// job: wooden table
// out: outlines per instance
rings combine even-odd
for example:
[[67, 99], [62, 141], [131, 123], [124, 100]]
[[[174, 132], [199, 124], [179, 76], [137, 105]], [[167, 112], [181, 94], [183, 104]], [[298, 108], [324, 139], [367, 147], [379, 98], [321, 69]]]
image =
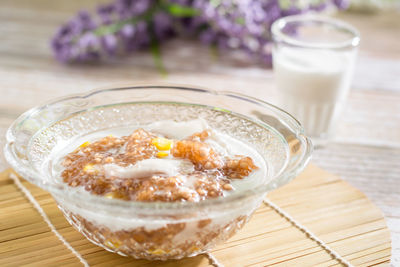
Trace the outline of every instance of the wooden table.
[[[2, 0], [0, 11], [0, 33], [2, 37], [0, 44], [0, 137], [4, 135], [10, 123], [21, 113], [29, 108], [55, 97], [119, 83], [168, 82], [190, 84], [212, 88], [218, 90], [231, 90], [258, 97], [271, 102], [275, 101], [275, 86], [273, 76], [270, 70], [256, 66], [230, 55], [221, 55], [217, 58], [213, 57], [208, 49], [194, 42], [178, 41], [171, 41], [163, 47], [163, 58], [169, 74], [165, 77], [161, 76], [154, 66], [151, 56], [147, 52], [137, 53], [111, 63], [94, 66], [64, 66], [54, 61], [49, 48], [49, 39], [57, 27], [61, 23], [82, 7], [91, 7], [95, 1]], [[400, 13], [382, 13], [380, 14], [340, 14], [340, 18], [353, 24], [360, 30], [362, 37], [361, 47], [355, 77], [347, 106], [340, 123], [335, 140], [326, 147], [315, 152], [314, 163], [331, 172], [339, 175], [364, 192], [382, 209], [391, 232], [393, 244], [392, 261], [394, 265], [400, 265], [400, 44]], [[1, 153], [0, 158], [0, 171], [8, 167]], [[4, 138], [0, 138], [0, 146], [4, 145]]]

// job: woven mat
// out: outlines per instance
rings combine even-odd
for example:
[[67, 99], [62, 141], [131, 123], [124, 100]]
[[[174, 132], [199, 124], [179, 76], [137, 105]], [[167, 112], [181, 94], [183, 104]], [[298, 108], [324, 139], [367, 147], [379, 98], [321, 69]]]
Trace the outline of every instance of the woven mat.
[[[367, 266], [388, 265], [390, 260], [390, 235], [380, 211], [362, 193], [339, 178], [313, 165], [309, 165], [303, 173], [289, 184], [269, 194], [268, 198], [329, 246], [341, 256], [356, 266]], [[219, 263], [228, 266], [341, 266], [340, 262], [329, 254], [323, 247], [269, 206], [263, 204], [255, 213], [250, 221], [244, 228], [225, 243], [214, 249], [211, 253]], [[37, 211], [9, 177], [12, 170], [0, 173], [0, 266], [20, 266], [24, 265], [41, 266], [79, 266], [80, 262], [51, 231]], [[124, 257], [108, 252], [86, 240], [83, 236], [69, 225], [49, 194], [23, 180], [23, 185], [27, 187], [44, 210], [57, 230], [83, 257], [91, 266], [209, 266], [210, 262], [208, 256], [202, 255], [177, 261], [155, 262]]]

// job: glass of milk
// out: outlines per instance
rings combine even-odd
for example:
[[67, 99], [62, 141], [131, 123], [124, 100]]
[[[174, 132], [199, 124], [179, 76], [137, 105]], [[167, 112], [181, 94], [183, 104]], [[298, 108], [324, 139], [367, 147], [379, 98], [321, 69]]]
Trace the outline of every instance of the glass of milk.
[[349, 24], [327, 17], [315, 15], [296, 15], [282, 18], [276, 21], [271, 28], [274, 43], [273, 50], [273, 68], [279, 94], [279, 105], [299, 120], [304, 127], [307, 135], [311, 136], [316, 146], [324, 143], [331, 137], [346, 100], [349, 90], [358, 46], [360, 38], [357, 30]]

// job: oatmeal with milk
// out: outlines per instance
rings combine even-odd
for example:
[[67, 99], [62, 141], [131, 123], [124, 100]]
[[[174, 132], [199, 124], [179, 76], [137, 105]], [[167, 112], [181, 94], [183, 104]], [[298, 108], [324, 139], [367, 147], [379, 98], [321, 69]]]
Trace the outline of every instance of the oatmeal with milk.
[[208, 127], [204, 127], [205, 129], [180, 139], [172, 139], [154, 131], [149, 131], [139, 128], [130, 135], [120, 137], [109, 135], [93, 142], [87, 141], [65, 157], [62, 164], [65, 168], [61, 174], [63, 181], [72, 187], [83, 186], [86, 191], [109, 198], [115, 198], [138, 201], [196, 201], [223, 196], [227, 191], [236, 190], [231, 184], [232, 179], [244, 179], [254, 171], [258, 169], [252, 158], [246, 155], [230, 155], [222, 151], [206, 140], [215, 141], [217, 134]]
[[[204, 120], [199, 119], [185, 122], [159, 121], [134, 129], [130, 135], [122, 135], [112, 133], [97, 139], [84, 142], [74, 150], [63, 157], [60, 163], [62, 181], [71, 187], [83, 189], [88, 192], [106, 198], [145, 202], [199, 202], [207, 199], [220, 198], [241, 190], [254, 180], [266, 176], [265, 161], [253, 148], [234, 138], [210, 128]], [[121, 244], [140, 243], [143, 254], [160, 255], [170, 252], [168, 248], [178, 243], [182, 235], [193, 235], [192, 241], [181, 243], [180, 249], [189, 253], [199, 250], [228, 226], [233, 224], [240, 227], [247, 218], [233, 212], [231, 216], [217, 222], [207, 218], [201, 221], [165, 225], [161, 224], [128, 226], [114, 224], [94, 214], [85, 214], [72, 210], [76, 219], [82, 222], [89, 231], [98, 231], [105, 237], [100, 243], [104, 246], [116, 250]], [[119, 249], [124, 253], [129, 254], [123, 247]], [[126, 249], [131, 249], [136, 245], [130, 244]], [[232, 232], [236, 227], [232, 227]]]

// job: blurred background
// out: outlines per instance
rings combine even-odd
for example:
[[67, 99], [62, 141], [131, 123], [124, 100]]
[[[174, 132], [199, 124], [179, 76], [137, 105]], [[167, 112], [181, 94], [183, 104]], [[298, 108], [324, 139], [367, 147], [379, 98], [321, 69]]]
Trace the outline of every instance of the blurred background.
[[[331, 172], [339, 175], [366, 194], [383, 212], [392, 234], [393, 252], [393, 265], [400, 265], [400, 47], [400, 0], [306, 1], [271, 1], [284, 8], [277, 13], [269, 11], [265, 14], [259, 12], [257, 1], [245, 1], [252, 9], [245, 13], [241, 4], [236, 5], [237, 10], [220, 8], [233, 5], [230, 1], [172, 1], [176, 4], [188, 7], [173, 6], [168, 10], [179, 18], [173, 21], [161, 16], [157, 20], [156, 42], [151, 38], [151, 34], [138, 27], [131, 29], [118, 23], [127, 20], [129, 13], [117, 18], [114, 12], [107, 18], [107, 9], [101, 10], [97, 23], [104, 26], [98, 31], [81, 12], [79, 22], [76, 16], [81, 9], [95, 13], [100, 4], [106, 4], [112, 1], [100, 1], [0, 0], [0, 137], [0, 145], [4, 146], [4, 137], [9, 126], [20, 114], [32, 107], [66, 94], [81, 93], [92, 89], [120, 84], [155, 83], [159, 82], [189, 84], [219, 90], [229, 90], [247, 94], [275, 104], [278, 91], [271, 65], [271, 44], [269, 40], [269, 26], [274, 19], [281, 16], [313, 11], [325, 14], [349, 23], [358, 29], [361, 35], [361, 41], [350, 93], [333, 139], [324, 147], [315, 151], [313, 160], [315, 164]], [[114, 30], [124, 30], [128, 48], [121, 48], [120, 39], [116, 40], [112, 38], [94, 39], [88, 35], [81, 39], [82, 32], [91, 31], [112, 35]], [[194, 19], [189, 3], [198, 2], [203, 16], [200, 20]], [[0, 171], [9, 168], [0, 152]], [[310, 8], [308, 3], [322, 4]], [[67, 24], [71, 19], [79, 24]], [[135, 12], [139, 12], [141, 7], [135, 7]], [[171, 33], [170, 25], [177, 31]], [[294, 2], [297, 8], [290, 8]], [[328, 1], [331, 7], [324, 6]], [[207, 29], [203, 32], [205, 22]]]

